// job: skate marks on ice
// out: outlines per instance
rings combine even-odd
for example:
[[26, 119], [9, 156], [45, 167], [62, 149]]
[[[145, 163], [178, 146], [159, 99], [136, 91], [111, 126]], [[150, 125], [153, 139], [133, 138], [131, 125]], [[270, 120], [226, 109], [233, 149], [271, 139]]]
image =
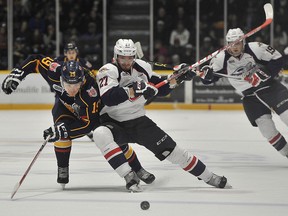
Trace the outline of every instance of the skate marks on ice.
[[[253, 215], [270, 216], [277, 212], [277, 216], [286, 215], [288, 210], [288, 171], [288, 160], [280, 155], [270, 146], [263, 139], [257, 130], [250, 126], [242, 111], [229, 112], [197, 111], [148, 111], [148, 115], [158, 123], [181, 146], [191, 152], [206, 163], [210, 170], [219, 175], [224, 175], [233, 187], [232, 189], [218, 189], [208, 185], [170, 163], [165, 161], [160, 162], [149, 152], [144, 148], [132, 145], [144, 167], [156, 176], [155, 182], [149, 186], [142, 183], [143, 193], [128, 193], [125, 188], [125, 181], [114, 172], [92, 142], [85, 138], [73, 143], [70, 164], [70, 182], [63, 191], [56, 181], [56, 162], [52, 144], [48, 144], [44, 149], [12, 201], [10, 195], [14, 185], [19, 180], [43, 141], [42, 130], [51, 125], [51, 116], [50, 111], [35, 111], [13, 112], [0, 112], [0, 176], [1, 180], [0, 189], [1, 214], [12, 216], [27, 216], [33, 214], [42, 216], [61, 215], [79, 216], [83, 211], [87, 215], [97, 214], [106, 216], [127, 215], [127, 208], [130, 215], [188, 215], [216, 215], [227, 216]], [[140, 207], [140, 203], [144, 200], [149, 201], [151, 208], [144, 212]], [[27, 123], [33, 118], [42, 120], [27, 127]], [[172, 119], [173, 124], [167, 124], [167, 116]], [[283, 126], [280, 130], [287, 134], [287, 128]], [[62, 209], [58, 210], [54, 207], [60, 204]]]

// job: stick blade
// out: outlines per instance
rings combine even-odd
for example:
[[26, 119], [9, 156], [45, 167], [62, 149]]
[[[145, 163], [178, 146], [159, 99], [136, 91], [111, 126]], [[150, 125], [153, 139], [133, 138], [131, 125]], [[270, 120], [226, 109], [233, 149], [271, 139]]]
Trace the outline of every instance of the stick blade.
[[18, 183], [15, 184], [17, 185], [15, 185], [13, 190], [11, 194], [11, 198], [12, 200], [14, 196], [18, 190], [20, 186], [20, 185], [19, 181]]
[[144, 55], [141, 45], [141, 43], [140, 42], [136, 42], [135, 45], [136, 49], [136, 53], [139, 59], [142, 59]]
[[273, 19], [273, 8], [271, 4], [270, 3], [266, 3], [264, 6], [265, 16], [266, 14], [266, 20], [269, 19]]

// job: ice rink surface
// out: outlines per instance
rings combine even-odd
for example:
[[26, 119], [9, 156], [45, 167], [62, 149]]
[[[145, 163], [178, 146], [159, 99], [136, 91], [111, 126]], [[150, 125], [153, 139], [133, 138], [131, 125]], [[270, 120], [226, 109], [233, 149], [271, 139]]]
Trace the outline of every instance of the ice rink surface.
[[[243, 111], [187, 111], [183, 110], [163, 111], [150, 110], [146, 113], [181, 146], [191, 152], [204, 162], [210, 170], [220, 175], [225, 175], [233, 189], [217, 189], [206, 184], [167, 161], [160, 162], [148, 150], [135, 144], [132, 145], [144, 167], [155, 174], [157, 180], [151, 185], [142, 184], [144, 189], [143, 193], [128, 193], [125, 188], [125, 181], [114, 172], [94, 144], [85, 137], [74, 141], [70, 161], [70, 182], [63, 191], [56, 181], [56, 161], [52, 144], [47, 144], [12, 201], [10, 197], [15, 184], [20, 180], [43, 142], [42, 131], [52, 125], [52, 119], [50, 111], [44, 111], [0, 111], [0, 211], [2, 216], [29, 216], [33, 215], [42, 216], [86, 216], [90, 215], [113, 216], [147, 215], [152, 216], [227, 216], [248, 216], [252, 215], [267, 216], [283, 216], [288, 214], [288, 159], [283, 157], [272, 148], [260, 134], [257, 128], [253, 128], [248, 121]], [[278, 128], [288, 140], [287, 127], [275, 116]], [[145, 200], [149, 201], [151, 206], [149, 210], [143, 211], [140, 207], [140, 202]]]

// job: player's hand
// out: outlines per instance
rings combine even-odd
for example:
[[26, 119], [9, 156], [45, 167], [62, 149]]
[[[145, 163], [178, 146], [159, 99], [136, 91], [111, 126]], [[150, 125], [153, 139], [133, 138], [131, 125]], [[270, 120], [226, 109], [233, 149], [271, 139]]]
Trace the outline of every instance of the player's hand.
[[24, 73], [25, 72], [19, 69], [15, 68], [11, 70], [11, 72], [4, 80], [2, 84], [2, 89], [5, 94], [10, 94], [17, 89], [18, 86], [23, 78], [22, 77]]
[[69, 135], [68, 130], [65, 124], [66, 123], [56, 123], [55, 125], [45, 130], [44, 129], [43, 136], [45, 140], [46, 140], [49, 135], [51, 136], [48, 141], [49, 142], [55, 142], [61, 140], [65, 140], [69, 139]]
[[259, 86], [261, 82], [264, 82], [270, 78], [272, 76], [267, 75], [266, 73], [259, 69], [258, 68], [257, 72], [254, 73], [248, 76], [244, 77], [244, 80], [248, 82], [254, 87], [255, 87]]
[[142, 80], [143, 81], [138, 81], [133, 83], [132, 88], [134, 92], [134, 96], [137, 97], [143, 95], [146, 100], [154, 96], [158, 93], [158, 89], [152, 85], [147, 83]]
[[203, 80], [207, 81], [211, 81], [214, 77], [213, 73], [213, 69], [208, 65], [203, 66], [200, 70], [200, 78]]
[[174, 75], [181, 74], [179, 77], [175, 78], [178, 85], [185, 81], [191, 81], [196, 75], [196, 71], [191, 69], [189, 69], [189, 65], [185, 63], [181, 63], [181, 64], [176, 66], [173, 68], [174, 72], [173, 73]]

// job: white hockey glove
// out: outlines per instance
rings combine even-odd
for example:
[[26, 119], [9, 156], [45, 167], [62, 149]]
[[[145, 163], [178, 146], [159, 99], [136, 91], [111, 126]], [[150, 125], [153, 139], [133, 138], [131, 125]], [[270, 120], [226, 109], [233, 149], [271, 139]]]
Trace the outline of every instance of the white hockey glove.
[[181, 74], [179, 77], [175, 78], [177, 82], [178, 85], [184, 82], [185, 81], [191, 81], [196, 75], [196, 71], [191, 69], [189, 69], [189, 65], [185, 63], [181, 63], [181, 64], [176, 66], [173, 68], [174, 72], [173, 73], [174, 75]]
[[257, 72], [254, 73], [245, 77], [244, 76], [244, 80], [248, 82], [254, 87], [255, 87], [259, 86], [261, 82], [264, 82], [270, 78], [272, 76], [267, 75], [266, 73], [259, 69], [258, 68]]
[[5, 94], [10, 94], [17, 89], [18, 86], [23, 79], [24, 71], [16, 68], [13, 68], [11, 72], [4, 80], [2, 84], [2, 89]]
[[212, 81], [212, 80], [214, 77], [213, 73], [213, 69], [208, 65], [203, 66], [200, 70], [200, 78], [203, 80], [208, 81]]
[[50, 140], [49, 138], [48, 142], [55, 142], [61, 140], [67, 140], [69, 139], [69, 135], [68, 130], [65, 124], [66, 123], [56, 123], [55, 125], [45, 130], [44, 129], [43, 136], [46, 141], [46, 138], [50, 135], [51, 135]]
[[137, 97], [143, 95], [146, 100], [158, 94], [158, 89], [152, 85], [148, 83], [147, 83], [142, 80], [143, 81], [138, 81], [133, 83], [132, 87], [134, 92], [134, 96]]

